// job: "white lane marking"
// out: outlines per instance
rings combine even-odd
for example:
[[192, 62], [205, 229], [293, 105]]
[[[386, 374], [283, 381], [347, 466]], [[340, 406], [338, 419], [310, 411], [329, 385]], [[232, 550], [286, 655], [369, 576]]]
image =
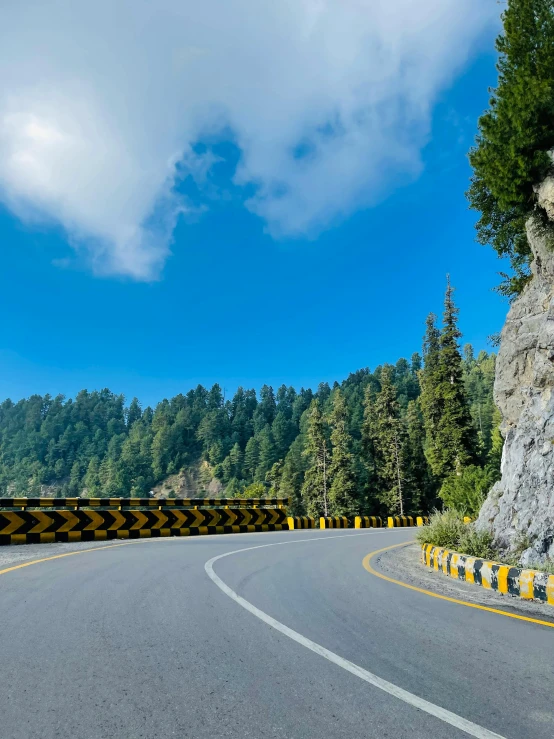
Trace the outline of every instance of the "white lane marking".
[[232, 555], [267, 547], [306, 542], [321, 541], [332, 539], [372, 534], [341, 535], [298, 540], [293, 542], [288, 541], [262, 545], [240, 549], [216, 556], [205, 563], [205, 571], [212, 581], [229, 597], [259, 619], [276, 630], [308, 649], [370, 684], [414, 707], [431, 715], [477, 739], [507, 739], [502, 736], [476, 724], [458, 715], [413, 694], [389, 682], [345, 659], [281, 623], [240, 596], [225, 583], [215, 572], [213, 568], [214, 563], [221, 559]]

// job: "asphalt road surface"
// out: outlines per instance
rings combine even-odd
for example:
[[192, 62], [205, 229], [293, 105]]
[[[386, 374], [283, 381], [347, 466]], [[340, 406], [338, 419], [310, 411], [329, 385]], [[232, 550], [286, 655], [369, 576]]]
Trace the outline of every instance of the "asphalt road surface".
[[[97, 549], [6, 572], [0, 576], [0, 739], [246, 739], [455, 739], [472, 736], [482, 739], [551, 739], [554, 735], [554, 629], [442, 601], [379, 579], [362, 568], [362, 560], [369, 552], [413, 538], [413, 530], [315, 531], [148, 540]], [[47, 544], [40, 553], [48, 557]]]

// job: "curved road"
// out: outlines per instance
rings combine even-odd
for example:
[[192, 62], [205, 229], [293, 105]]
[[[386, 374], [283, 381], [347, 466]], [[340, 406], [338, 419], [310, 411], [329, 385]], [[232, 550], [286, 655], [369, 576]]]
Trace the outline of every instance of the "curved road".
[[554, 734], [554, 635], [551, 629], [432, 598], [378, 579], [361, 566], [368, 552], [412, 539], [413, 531], [305, 531], [209, 537], [144, 540], [58, 558], [0, 575], [0, 736], [4, 739], [246, 739], [398, 739], [519, 738], [551, 739]]

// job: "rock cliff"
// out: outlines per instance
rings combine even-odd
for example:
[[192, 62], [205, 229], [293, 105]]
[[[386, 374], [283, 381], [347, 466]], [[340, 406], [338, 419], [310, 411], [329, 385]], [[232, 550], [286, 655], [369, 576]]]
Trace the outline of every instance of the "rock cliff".
[[[532, 279], [511, 307], [501, 334], [501, 343], [496, 364], [495, 401], [502, 414], [502, 430], [505, 440], [501, 469], [502, 479], [492, 488], [480, 513], [478, 527], [491, 527], [500, 551], [524, 549], [521, 562], [526, 565], [554, 557], [554, 253], [544, 232], [533, 218], [527, 222], [527, 235], [534, 257], [532, 265]], [[547, 214], [554, 203], [549, 197], [554, 191], [549, 182], [537, 193]]]

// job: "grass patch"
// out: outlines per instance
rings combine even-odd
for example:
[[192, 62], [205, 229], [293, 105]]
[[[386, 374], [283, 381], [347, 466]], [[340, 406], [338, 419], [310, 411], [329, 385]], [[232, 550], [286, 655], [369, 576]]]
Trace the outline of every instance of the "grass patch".
[[493, 537], [491, 533], [487, 531], [477, 531], [472, 523], [465, 526], [465, 531], [461, 536], [458, 544], [458, 548], [461, 553], [471, 556], [486, 559], [496, 559], [498, 556], [498, 552], [493, 546]]
[[[531, 541], [527, 535], [521, 535], [515, 542], [513, 551], [509, 554], [501, 556], [493, 545], [493, 537], [489, 531], [477, 530], [473, 524], [464, 524], [462, 514], [455, 510], [448, 509], [442, 512], [436, 511], [431, 515], [429, 524], [418, 529], [416, 536], [417, 541], [422, 545], [427, 544], [454, 550], [462, 554], [483, 559], [496, 560], [512, 567], [523, 568], [519, 563], [523, 552], [531, 546]], [[542, 563], [531, 563], [523, 569], [539, 571], [554, 575], [554, 561], [550, 560]]]
[[493, 546], [493, 537], [488, 531], [476, 531], [474, 524], [464, 524], [463, 515], [457, 511], [450, 509], [441, 512], [437, 511], [431, 515], [429, 524], [419, 529], [416, 536], [417, 540], [421, 545], [426, 544], [452, 549], [466, 555], [486, 559], [493, 559], [498, 555]]

